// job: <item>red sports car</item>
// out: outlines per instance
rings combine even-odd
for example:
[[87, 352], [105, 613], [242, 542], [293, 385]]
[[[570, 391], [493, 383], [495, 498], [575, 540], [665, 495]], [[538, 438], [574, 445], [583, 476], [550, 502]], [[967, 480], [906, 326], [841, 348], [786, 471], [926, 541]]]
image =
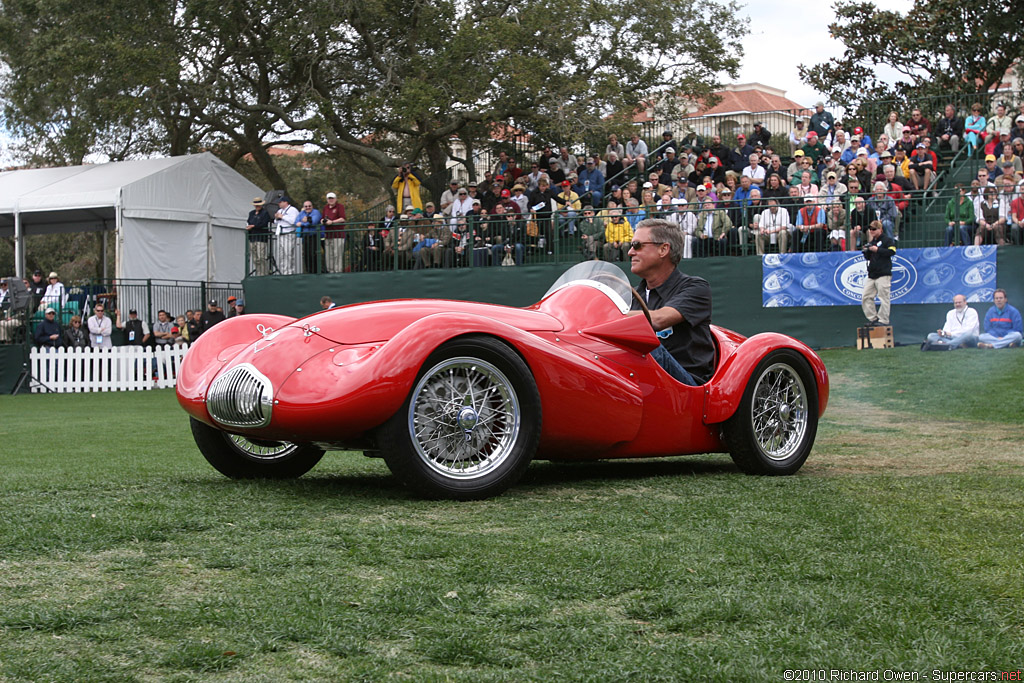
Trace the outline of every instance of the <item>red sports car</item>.
[[445, 300], [397, 300], [343, 306], [298, 319], [277, 315], [248, 315], [227, 319], [199, 338], [186, 355], [177, 380], [178, 401], [190, 415], [193, 435], [204, 457], [225, 476], [240, 478], [298, 477], [316, 465], [326, 450], [363, 450], [367, 455], [381, 456], [399, 479], [425, 495], [469, 500], [495, 495], [514, 484], [533, 458], [567, 460], [652, 457], [727, 451], [742, 471], [754, 474], [792, 474], [800, 468], [811, 450], [828, 395], [828, 375], [820, 358], [801, 342], [777, 333], [747, 337], [713, 326], [718, 359], [712, 380], [702, 386], [686, 386], [671, 378], [648, 354], [660, 343], [646, 317], [628, 314], [634, 291], [619, 267], [591, 260], [572, 267], [559, 278], [538, 304], [525, 308]]

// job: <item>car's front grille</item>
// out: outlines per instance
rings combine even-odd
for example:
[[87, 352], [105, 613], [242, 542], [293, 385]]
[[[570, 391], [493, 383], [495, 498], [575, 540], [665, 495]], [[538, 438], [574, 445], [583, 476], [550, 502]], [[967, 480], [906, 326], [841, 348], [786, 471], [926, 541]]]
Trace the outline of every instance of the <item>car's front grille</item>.
[[273, 389], [270, 381], [251, 364], [241, 364], [223, 374], [212, 383], [206, 398], [207, 410], [213, 419], [226, 426], [249, 427], [264, 427], [270, 422], [273, 402]]

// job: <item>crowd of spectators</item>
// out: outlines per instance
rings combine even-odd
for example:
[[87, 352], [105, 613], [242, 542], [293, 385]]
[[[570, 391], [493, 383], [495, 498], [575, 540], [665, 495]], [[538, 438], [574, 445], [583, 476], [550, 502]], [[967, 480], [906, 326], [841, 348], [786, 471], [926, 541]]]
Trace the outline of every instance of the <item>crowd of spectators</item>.
[[[559, 253], [578, 252], [584, 257], [624, 261], [634, 226], [646, 217], [662, 217], [679, 226], [685, 236], [685, 258], [745, 252], [751, 247], [758, 253], [861, 249], [870, 222], [880, 220], [885, 235], [898, 242], [900, 226], [934, 187], [942, 153], [954, 154], [963, 146], [985, 158], [984, 174], [949, 202], [947, 245], [1021, 242], [1024, 217], [1021, 176], [1024, 153], [1024, 105], [1015, 119], [999, 103], [986, 119], [982, 105], [973, 105], [971, 115], [963, 119], [951, 103], [934, 122], [916, 107], [905, 120], [892, 111], [875, 139], [858, 125], [847, 131], [819, 101], [808, 118], [795, 118], [792, 130], [774, 135], [759, 121], [728, 143], [719, 134], [705, 140], [692, 133], [678, 141], [669, 129], [654, 146], [634, 132], [624, 144], [612, 133], [602, 153], [575, 156], [565, 147], [544, 147], [535, 158], [520, 166], [514, 156], [503, 151], [478, 183], [452, 180], [436, 204], [421, 200], [422, 173], [409, 163], [400, 168], [392, 184], [397, 199], [378, 223], [354, 229], [343, 257], [318, 262], [324, 244], [346, 236], [327, 215], [334, 193], [320, 212], [307, 200], [300, 212], [284, 196], [274, 217], [261, 220], [267, 235], [275, 230], [275, 249], [252, 249], [255, 273], [326, 272], [520, 264], [559, 247]], [[787, 157], [772, 146], [773, 139], [788, 141]]]

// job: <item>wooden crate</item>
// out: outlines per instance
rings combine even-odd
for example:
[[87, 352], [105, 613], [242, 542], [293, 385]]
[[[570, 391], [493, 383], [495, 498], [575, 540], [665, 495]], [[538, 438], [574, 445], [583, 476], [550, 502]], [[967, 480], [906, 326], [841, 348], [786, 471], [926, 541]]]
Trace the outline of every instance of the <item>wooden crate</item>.
[[861, 350], [866, 349], [894, 348], [892, 326], [866, 326], [857, 328], [856, 344], [856, 348]]

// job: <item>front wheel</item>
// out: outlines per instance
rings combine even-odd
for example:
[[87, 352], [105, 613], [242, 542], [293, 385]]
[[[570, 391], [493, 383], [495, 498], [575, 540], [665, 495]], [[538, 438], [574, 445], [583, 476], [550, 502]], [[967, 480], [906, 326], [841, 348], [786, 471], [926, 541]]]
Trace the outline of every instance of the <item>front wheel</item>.
[[213, 467], [226, 476], [238, 479], [282, 479], [297, 478], [312, 469], [324, 455], [324, 450], [311, 446], [303, 446], [288, 442], [256, 440], [228, 433], [212, 427], [194, 418], [189, 418], [194, 439], [201, 453]]
[[378, 443], [391, 471], [404, 483], [426, 495], [463, 500], [484, 498], [499, 494], [515, 483], [532, 460], [540, 438], [541, 412], [539, 393], [529, 369], [521, 358], [504, 343], [491, 337], [474, 336], [456, 339], [441, 346], [426, 360], [408, 397], [400, 410], [382, 426]]
[[808, 456], [815, 440], [818, 418], [817, 386], [808, 363], [799, 353], [787, 349], [771, 352], [758, 365], [752, 374], [736, 412], [724, 425], [723, 433], [733, 461], [745, 474], [788, 475], [798, 471]]

